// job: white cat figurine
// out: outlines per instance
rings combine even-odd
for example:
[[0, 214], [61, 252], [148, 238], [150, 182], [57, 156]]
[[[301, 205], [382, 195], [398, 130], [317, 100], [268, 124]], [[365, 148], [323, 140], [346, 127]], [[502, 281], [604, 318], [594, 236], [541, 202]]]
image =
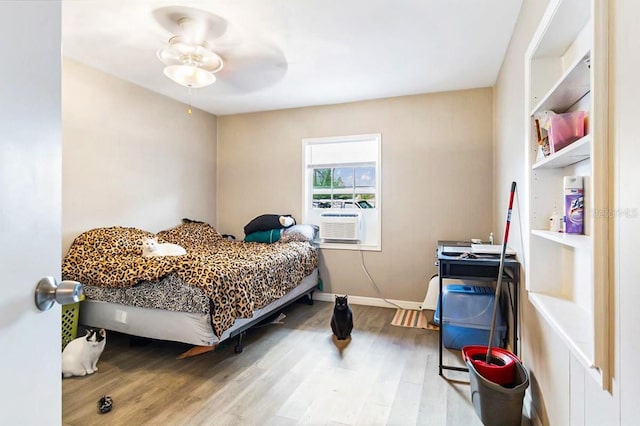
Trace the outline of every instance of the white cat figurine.
[[186, 254], [186, 250], [179, 245], [170, 243], [158, 243], [157, 237], [155, 238], [149, 238], [143, 241], [142, 246], [142, 254], [144, 257], [163, 256], [178, 256]]
[[106, 344], [106, 332], [104, 328], [97, 331], [93, 329], [88, 329], [86, 335], [75, 339], [68, 343], [62, 353], [62, 375], [66, 378], [74, 376], [83, 376], [94, 373], [98, 370], [97, 365], [98, 360]]

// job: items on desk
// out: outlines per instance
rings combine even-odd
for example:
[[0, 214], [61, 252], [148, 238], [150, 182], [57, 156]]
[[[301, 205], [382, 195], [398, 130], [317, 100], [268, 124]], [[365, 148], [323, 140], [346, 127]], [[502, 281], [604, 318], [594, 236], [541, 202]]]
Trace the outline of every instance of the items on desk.
[[467, 252], [471, 251], [471, 243], [455, 243], [453, 244], [446, 244], [442, 246], [442, 254], [450, 256], [457, 256]]
[[458, 259], [491, 259], [498, 260], [498, 255], [494, 254], [485, 254], [479, 253], [477, 254], [470, 251], [463, 253], [456, 257]]
[[474, 254], [473, 254], [469, 251], [462, 253], [456, 258], [461, 259], [475, 259], [478, 257]]
[[[500, 255], [502, 251], [502, 245], [492, 244], [471, 244], [471, 253], [478, 255], [479, 254], [483, 254]], [[509, 247], [507, 247], [505, 254], [508, 256], [513, 256], [517, 253], [515, 251]]]
[[[472, 243], [465, 245], [444, 245], [442, 248], [442, 254], [457, 257], [461, 259], [475, 259], [484, 258], [493, 259], [498, 257], [501, 253], [502, 249], [502, 245], [492, 244], [478, 244]], [[515, 256], [517, 252], [508, 246], [505, 255], [509, 257]]]

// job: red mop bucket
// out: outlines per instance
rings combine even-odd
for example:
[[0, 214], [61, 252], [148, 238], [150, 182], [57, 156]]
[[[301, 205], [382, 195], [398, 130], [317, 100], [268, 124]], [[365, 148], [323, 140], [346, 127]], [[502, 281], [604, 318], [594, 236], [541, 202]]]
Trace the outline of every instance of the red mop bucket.
[[[503, 386], [493, 382], [485, 377], [498, 372], [502, 375], [508, 368], [496, 368], [496, 364], [489, 364], [495, 370], [481, 374], [477, 368], [486, 365], [482, 360], [472, 361], [468, 359], [465, 363], [469, 369], [471, 399], [475, 411], [483, 424], [495, 426], [502, 425], [521, 425], [524, 395], [529, 385], [529, 376], [527, 370], [519, 360], [512, 363], [514, 375], [511, 382]], [[485, 347], [481, 347], [481, 351], [485, 351]], [[492, 354], [496, 353], [493, 349]]]
[[488, 347], [480, 345], [471, 345], [462, 347], [462, 357], [465, 362], [471, 362], [476, 370], [481, 376], [490, 381], [499, 385], [508, 387], [513, 384], [516, 378], [516, 363], [521, 361], [515, 355], [505, 349], [497, 348], [491, 348], [490, 362], [488, 363], [486, 359], [487, 355]]

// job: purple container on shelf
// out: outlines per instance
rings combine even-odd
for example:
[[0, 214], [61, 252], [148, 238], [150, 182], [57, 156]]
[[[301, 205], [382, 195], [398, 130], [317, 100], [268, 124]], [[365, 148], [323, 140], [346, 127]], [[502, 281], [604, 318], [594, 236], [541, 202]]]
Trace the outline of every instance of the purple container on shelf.
[[565, 219], [565, 232], [569, 234], [584, 234], [584, 201], [583, 176], [565, 176], [564, 179]]

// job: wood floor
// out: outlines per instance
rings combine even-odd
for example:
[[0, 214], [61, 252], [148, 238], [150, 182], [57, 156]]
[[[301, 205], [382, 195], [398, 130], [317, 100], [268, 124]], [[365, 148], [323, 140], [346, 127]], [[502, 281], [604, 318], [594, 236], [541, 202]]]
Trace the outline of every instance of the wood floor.
[[[176, 360], [177, 356], [190, 347], [179, 343], [150, 341], [143, 345], [131, 344], [127, 336], [112, 333], [108, 335], [106, 348], [98, 364], [99, 372], [87, 377], [63, 379], [63, 425], [292, 425], [301, 424], [324, 425], [482, 425], [471, 406], [468, 373], [451, 372], [446, 375], [453, 380], [446, 380], [438, 375], [437, 331], [390, 326], [395, 310], [375, 307], [353, 306], [355, 324], [351, 342], [340, 350], [332, 338], [330, 320], [333, 304], [325, 302], [315, 302], [314, 306], [298, 303], [285, 308], [284, 324], [270, 324], [247, 332], [243, 354], [235, 354], [231, 340], [214, 351], [188, 359]], [[113, 397], [113, 410], [106, 414], [98, 414], [97, 402], [103, 394]], [[447, 362], [462, 365], [457, 351], [446, 351]]]

